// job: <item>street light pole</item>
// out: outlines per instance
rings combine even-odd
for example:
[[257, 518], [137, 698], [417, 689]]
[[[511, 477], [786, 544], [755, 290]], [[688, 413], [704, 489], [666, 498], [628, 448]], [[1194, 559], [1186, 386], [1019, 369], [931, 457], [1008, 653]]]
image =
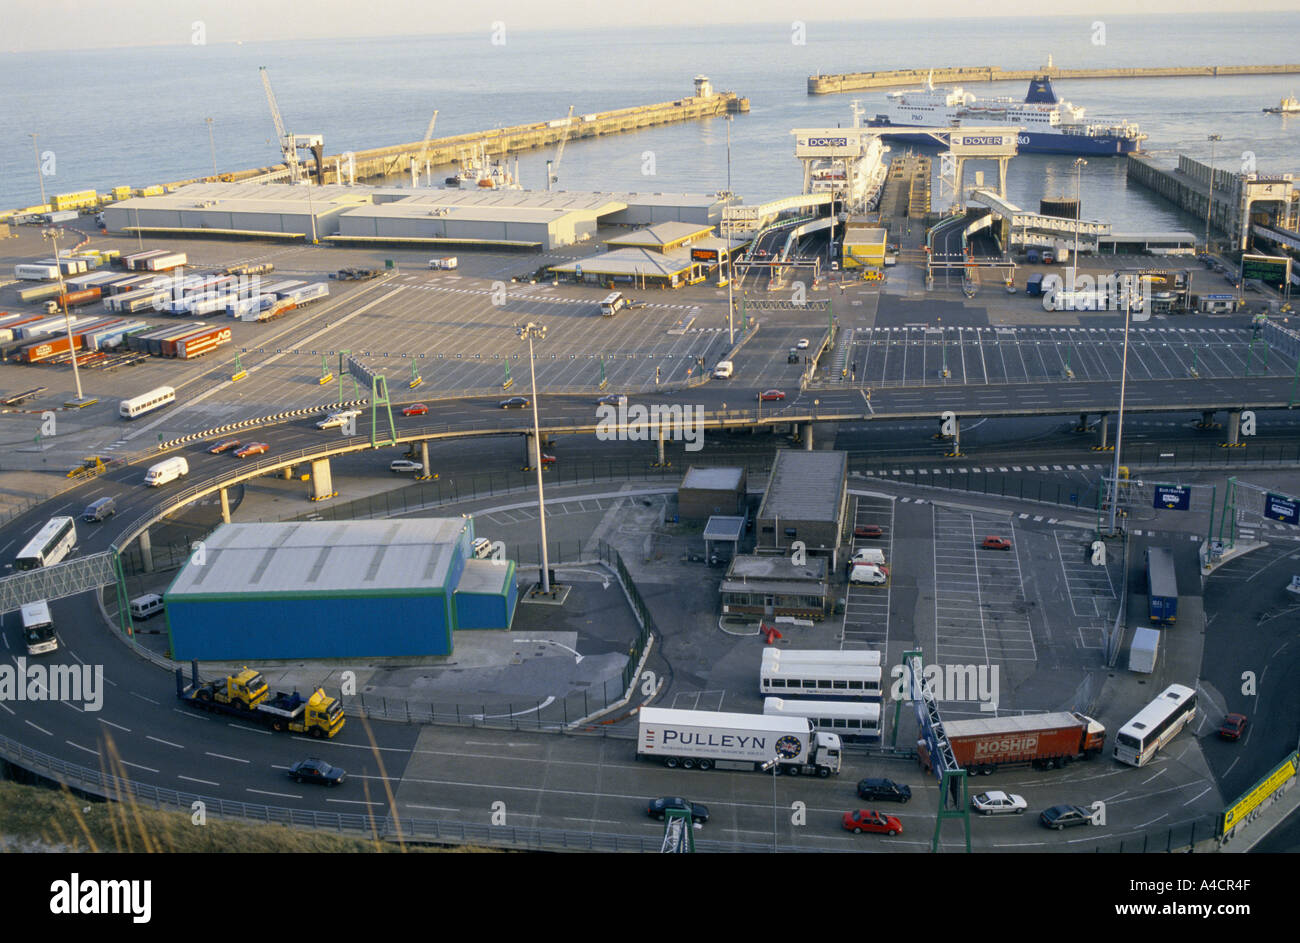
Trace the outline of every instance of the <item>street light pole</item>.
[[1208, 255], [1210, 249], [1210, 235], [1214, 181], [1215, 144], [1223, 138], [1218, 134], [1211, 134], [1208, 138], [1211, 144], [1211, 158], [1210, 165], [1205, 238], [1205, 250]]
[[543, 485], [541, 440], [540, 435], [533, 349], [533, 338], [545, 339], [546, 327], [529, 322], [522, 328], [518, 329], [519, 337], [528, 341], [530, 358], [530, 371], [532, 394], [532, 406], [536, 472], [538, 491], [539, 517], [541, 545], [541, 593], [547, 594], [551, 593]]
[[210, 148], [212, 160], [213, 172], [214, 177], [218, 176], [217, 165], [215, 155], [215, 147], [213, 133], [213, 123], [214, 119], [206, 116], [205, 121], [207, 125], [210, 143]]
[[28, 133], [32, 139], [34, 154], [36, 162], [36, 168], [38, 172], [38, 181], [40, 185], [41, 199], [42, 205], [46, 204], [47, 199], [43, 182], [43, 174], [41, 169], [39, 151], [37, 145], [37, 139], [38, 135], [35, 133]]
[[1113, 478], [1109, 533], [1115, 534], [1118, 500], [1118, 487], [1122, 438], [1122, 430], [1127, 372], [1127, 360], [1131, 306], [1131, 293], [1127, 293], [1125, 305], [1125, 322], [1121, 377], [1121, 385], [1115, 445], [1115, 454], [1113, 466]]
[[57, 230], [47, 229], [42, 234], [52, 242], [60, 290], [60, 300], [62, 304], [68, 343], [68, 348], [72, 363], [76, 393], [76, 402], [81, 403], [84, 399], [82, 388], [79, 377], [79, 372], [67, 304], [66, 291], [61, 262], [59, 255]]
[[1074, 165], [1076, 172], [1076, 219], [1073, 262], [1071, 284], [1071, 292], [1077, 289], [1077, 276], [1079, 245], [1079, 235], [1081, 220], [1081, 168], [1087, 164], [1085, 158], [1075, 158]]

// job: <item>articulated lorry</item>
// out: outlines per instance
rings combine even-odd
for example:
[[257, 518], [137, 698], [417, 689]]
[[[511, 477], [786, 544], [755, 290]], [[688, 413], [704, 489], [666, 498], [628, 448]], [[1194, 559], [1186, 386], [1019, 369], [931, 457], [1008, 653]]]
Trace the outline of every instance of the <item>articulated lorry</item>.
[[219, 681], [201, 682], [198, 676], [198, 666], [196, 661], [191, 663], [191, 682], [186, 686], [182, 669], [176, 669], [177, 698], [202, 710], [232, 715], [278, 731], [304, 732], [315, 738], [332, 738], [344, 727], [345, 719], [341, 701], [329, 696], [319, 687], [306, 699], [296, 691], [291, 694], [279, 692], [270, 697], [268, 687], [260, 672], [246, 668]]
[[[1088, 716], [1075, 712], [1057, 712], [1045, 714], [999, 717], [944, 722], [943, 728], [958, 764], [970, 773], [991, 774], [1001, 767], [1028, 764], [1037, 769], [1060, 768], [1078, 758], [1090, 759], [1102, 751], [1105, 738], [1105, 727]], [[923, 741], [917, 746], [921, 763], [926, 770], [931, 770], [930, 757]]]
[[775, 758], [778, 772], [794, 775], [802, 774], [826, 777], [841, 770], [841, 741], [839, 735], [817, 732], [808, 718], [643, 707], [639, 712], [637, 757], [660, 761], [669, 768], [756, 770]]

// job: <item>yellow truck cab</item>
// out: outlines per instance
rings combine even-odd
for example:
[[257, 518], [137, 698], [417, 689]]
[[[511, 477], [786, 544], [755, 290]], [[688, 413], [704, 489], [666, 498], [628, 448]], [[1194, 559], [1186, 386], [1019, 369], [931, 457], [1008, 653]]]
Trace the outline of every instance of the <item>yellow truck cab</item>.
[[267, 697], [269, 689], [261, 673], [246, 667], [236, 675], [228, 676], [222, 681], [214, 682], [213, 695], [218, 702], [225, 703], [244, 709], [250, 709], [258, 705]]

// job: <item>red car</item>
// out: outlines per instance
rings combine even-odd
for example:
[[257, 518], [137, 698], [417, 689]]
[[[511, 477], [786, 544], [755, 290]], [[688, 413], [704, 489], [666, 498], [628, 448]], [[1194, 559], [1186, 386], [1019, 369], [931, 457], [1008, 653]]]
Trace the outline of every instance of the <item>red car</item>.
[[986, 536], [982, 543], [982, 549], [1007, 550], [1011, 550], [1011, 542], [1008, 538], [997, 536]]
[[758, 401], [777, 401], [784, 400], [785, 396], [785, 392], [778, 390], [767, 390], [758, 394]]
[[884, 535], [882, 529], [876, 525], [856, 525], [854, 529], [854, 538], [871, 539], [880, 538]]
[[429, 410], [427, 404], [417, 403], [403, 408], [402, 413], [404, 417], [419, 415], [426, 415]]
[[269, 444], [258, 442], [252, 442], [234, 452], [236, 458], [243, 458], [263, 454], [269, 450]]
[[843, 828], [857, 834], [868, 832], [882, 833], [892, 836], [902, 833], [903, 829], [900, 820], [893, 816], [885, 815], [874, 810], [861, 809], [843, 814]]
[[1218, 731], [1219, 738], [1231, 740], [1238, 740], [1243, 735], [1248, 723], [1248, 716], [1238, 713], [1228, 713]]
[[237, 448], [241, 446], [241, 441], [237, 439], [229, 439], [220, 442], [207, 450], [209, 454], [220, 454], [233, 448]]
[[543, 453], [541, 456], [541, 461], [543, 466], [553, 464], [557, 461], [554, 455]]

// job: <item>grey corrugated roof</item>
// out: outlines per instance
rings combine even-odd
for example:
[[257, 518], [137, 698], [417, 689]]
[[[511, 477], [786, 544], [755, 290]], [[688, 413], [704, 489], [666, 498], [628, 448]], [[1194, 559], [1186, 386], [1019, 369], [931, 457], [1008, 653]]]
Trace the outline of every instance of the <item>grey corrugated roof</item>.
[[833, 521], [837, 519], [847, 467], [847, 453], [835, 451], [812, 451], [778, 450], [758, 516], [762, 520], [777, 518], [800, 521]]
[[782, 582], [778, 581], [758, 583], [747, 583], [740, 581], [724, 580], [719, 591], [723, 593], [754, 593], [809, 596], [814, 595], [825, 596], [828, 592], [827, 584], [819, 582]]
[[690, 466], [683, 478], [679, 490], [691, 489], [710, 490], [738, 490], [745, 472], [742, 468], [726, 466], [720, 467], [704, 467]]
[[201, 562], [189, 561], [179, 573], [167, 593], [168, 599], [190, 595], [247, 593], [260, 594], [295, 594], [398, 590], [412, 591], [444, 589], [457, 541], [469, 521], [460, 517], [403, 520], [224, 524], [205, 539]]
[[708, 518], [703, 534], [703, 540], [738, 540], [743, 533], [746, 519], [742, 516], [728, 516], [716, 515]]
[[456, 588], [457, 593], [498, 594], [504, 590], [506, 577], [511, 573], [510, 567], [499, 561], [469, 559], [466, 564]]

